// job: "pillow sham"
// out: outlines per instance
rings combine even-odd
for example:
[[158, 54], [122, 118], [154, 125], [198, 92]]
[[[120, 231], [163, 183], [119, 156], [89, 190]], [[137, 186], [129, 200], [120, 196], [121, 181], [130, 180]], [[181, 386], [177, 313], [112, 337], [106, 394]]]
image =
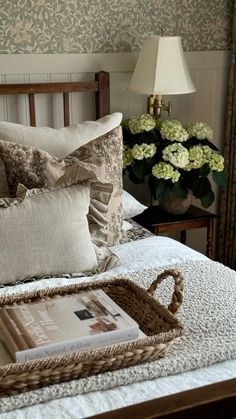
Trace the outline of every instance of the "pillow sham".
[[[15, 196], [18, 183], [24, 184], [28, 188], [40, 188], [54, 185], [57, 179], [64, 174], [67, 167], [75, 165], [79, 162], [84, 162], [86, 168], [90, 169], [92, 164], [94, 172], [99, 168], [99, 175], [103, 182], [94, 182], [91, 187], [93, 199], [101, 203], [101, 198], [104, 192], [104, 183], [111, 183], [113, 186], [108, 206], [107, 217], [107, 238], [106, 243], [110, 246], [118, 243], [120, 237], [123, 218], [122, 209], [122, 155], [123, 151], [122, 138], [122, 128], [119, 126], [108, 133], [92, 141], [86, 145], [76, 150], [67, 156], [64, 160], [60, 160], [56, 157], [51, 155], [44, 150], [40, 150], [30, 146], [0, 140], [0, 155], [4, 163], [10, 192], [11, 196]], [[89, 216], [90, 224], [93, 218], [92, 214], [93, 210], [92, 205], [90, 205]]]
[[[121, 236], [121, 231], [123, 219], [122, 193], [123, 183], [123, 178], [122, 174], [123, 166], [123, 145], [122, 128], [119, 126], [102, 137], [94, 140], [70, 154], [65, 160], [67, 163], [72, 165], [74, 160], [78, 159], [86, 164], [90, 164], [101, 161], [102, 177], [109, 183], [113, 184], [113, 189], [108, 207], [107, 218], [107, 224], [108, 222], [107, 230], [108, 234], [107, 239], [107, 245], [110, 246], [118, 244]], [[96, 185], [99, 190], [100, 187], [100, 194], [97, 189], [96, 199], [100, 200], [100, 195], [103, 191], [102, 185]]]
[[127, 191], [123, 190], [123, 216], [124, 220], [134, 217], [140, 214], [146, 209], [148, 208], [148, 207], [142, 204], [135, 198], [130, 194]]
[[25, 145], [30, 145], [50, 153], [61, 159], [74, 150], [98, 137], [103, 135], [120, 125], [122, 118], [122, 113], [116, 112], [94, 121], [87, 121], [80, 123], [57, 129], [46, 127], [34, 127], [17, 124], [9, 122], [0, 121], [0, 139], [6, 141], [18, 143]]
[[[90, 185], [100, 180], [91, 167], [84, 167], [82, 162], [67, 171], [57, 182], [57, 187], [51, 188], [33, 189], [29, 190], [23, 185], [18, 186], [16, 198], [8, 198], [0, 199], [0, 232], [1, 236], [0, 249], [0, 283], [4, 284], [34, 276], [39, 277], [47, 275], [57, 275], [65, 273], [71, 273], [79, 275], [83, 272], [87, 274], [100, 273], [119, 265], [119, 259], [103, 244], [101, 232], [106, 237], [105, 230], [107, 209], [113, 185], [104, 184], [104, 191], [99, 203], [91, 196]], [[92, 200], [93, 216], [92, 233], [93, 241], [90, 235], [87, 217], [90, 200]], [[99, 229], [99, 236], [96, 234]], [[84, 182], [86, 178], [89, 182]]]
[[91, 240], [86, 215], [88, 211], [90, 188], [88, 184], [80, 184], [65, 188], [61, 188], [57, 190], [44, 189], [28, 191], [24, 197], [12, 199], [0, 199], [0, 233], [1, 237], [0, 246], [0, 283], [4, 284], [31, 277], [38, 277], [46, 275], [55, 275], [88, 271], [93, 271], [98, 265], [96, 253]]
[[[48, 152], [61, 159], [74, 150], [79, 147], [110, 131], [121, 124], [122, 114], [117, 112], [110, 115], [108, 115], [96, 121], [86, 121], [79, 124], [75, 124], [64, 128], [55, 129], [47, 127], [36, 127], [26, 126], [9, 122], [0, 121], [0, 140], [32, 146]], [[9, 196], [5, 174], [5, 170], [0, 158], [0, 197]]]

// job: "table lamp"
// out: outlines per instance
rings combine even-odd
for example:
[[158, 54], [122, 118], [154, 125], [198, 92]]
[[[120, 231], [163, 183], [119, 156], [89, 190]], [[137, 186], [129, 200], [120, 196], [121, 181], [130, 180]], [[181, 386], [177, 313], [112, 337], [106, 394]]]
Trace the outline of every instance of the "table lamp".
[[166, 94], [168, 95], [185, 94], [195, 92], [196, 90], [190, 76], [181, 42], [181, 37], [177, 36], [173, 37], [159, 36], [150, 36], [145, 38], [128, 90], [143, 94], [149, 94], [147, 108], [147, 112], [153, 115], [157, 118], [161, 116], [161, 111], [166, 110], [170, 116], [172, 109], [172, 105], [170, 101], [166, 107], [162, 100], [162, 95]]

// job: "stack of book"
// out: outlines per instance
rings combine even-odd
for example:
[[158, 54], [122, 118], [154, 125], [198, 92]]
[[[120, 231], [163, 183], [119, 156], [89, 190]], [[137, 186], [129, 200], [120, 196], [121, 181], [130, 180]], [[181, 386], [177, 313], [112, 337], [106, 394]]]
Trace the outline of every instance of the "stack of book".
[[21, 304], [15, 304], [11, 306], [6, 306], [0, 309], [0, 336], [15, 362], [22, 362], [64, 353], [81, 351], [90, 348], [105, 346], [130, 340], [140, 337], [140, 333], [144, 336], [140, 330], [137, 322], [133, 319], [112, 300], [103, 290], [87, 291], [72, 295], [58, 296], [48, 299]]

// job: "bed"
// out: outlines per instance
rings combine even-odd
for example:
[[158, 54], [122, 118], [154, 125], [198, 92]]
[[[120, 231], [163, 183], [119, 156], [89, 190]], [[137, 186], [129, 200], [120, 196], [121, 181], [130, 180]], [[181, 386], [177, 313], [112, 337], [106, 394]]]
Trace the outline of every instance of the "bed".
[[[229, 306], [224, 314], [225, 318], [230, 314], [230, 322], [226, 325], [218, 324], [216, 328], [220, 333], [216, 342], [209, 337], [209, 342], [201, 348], [193, 348], [192, 358], [178, 353], [185, 347], [178, 342], [169, 353], [167, 358], [156, 364], [144, 364], [138, 369], [133, 367], [127, 371], [120, 371], [78, 380], [33, 391], [25, 394], [0, 398], [0, 410], [2, 418], [29, 417], [90, 417], [96, 415], [101, 418], [114, 417], [155, 417], [178, 418], [206, 416], [211, 414], [215, 417], [232, 418], [236, 412], [236, 363], [234, 359], [236, 354], [236, 342], [235, 331], [236, 317], [232, 294], [235, 289], [235, 273], [222, 265], [208, 260], [205, 256], [172, 239], [165, 237], [157, 237], [133, 223], [132, 229], [123, 234], [120, 244], [113, 244], [110, 248], [115, 255], [119, 257], [120, 265], [106, 272], [93, 275], [94, 279], [124, 276], [147, 285], [156, 274], [169, 267], [175, 267], [182, 271], [186, 279], [187, 290], [185, 298], [189, 300], [180, 316], [194, 340], [199, 330], [203, 330], [203, 336], [207, 336], [213, 323], [204, 322], [195, 330], [195, 316], [188, 321], [184, 316], [191, 310], [191, 304], [198, 305], [199, 297], [196, 293], [202, 295], [202, 310], [205, 316], [209, 309], [215, 325], [217, 321], [217, 316], [227, 305], [227, 300]], [[35, 94], [61, 92], [63, 96], [64, 125], [69, 127], [69, 92], [95, 92], [96, 119], [109, 114], [109, 73], [102, 72], [95, 75], [95, 80], [91, 82], [11, 85], [0, 85], [0, 95], [29, 94], [30, 125], [36, 127]], [[53, 276], [36, 280], [22, 280], [8, 284], [3, 284], [0, 292], [1, 296], [15, 294], [29, 290], [78, 283], [91, 280], [91, 276], [76, 277], [67, 275]], [[166, 302], [170, 290], [169, 285], [160, 290], [158, 296]], [[218, 288], [214, 288], [217, 278], [219, 282]], [[209, 293], [204, 301], [204, 295], [209, 288]], [[209, 298], [215, 299], [210, 305]], [[194, 343], [199, 346], [199, 339]], [[219, 350], [212, 351], [213, 346]], [[173, 362], [173, 370], [169, 370]], [[228, 289], [227, 280], [230, 285]]]

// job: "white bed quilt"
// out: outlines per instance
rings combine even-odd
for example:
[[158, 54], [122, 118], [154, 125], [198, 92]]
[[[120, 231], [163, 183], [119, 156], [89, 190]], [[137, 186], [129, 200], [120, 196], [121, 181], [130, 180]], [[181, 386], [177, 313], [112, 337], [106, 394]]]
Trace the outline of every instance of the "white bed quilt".
[[[72, 396], [55, 399], [43, 404], [38, 404], [20, 409], [17, 409], [0, 414], [1, 418], [11, 419], [16, 418], [43, 418], [41, 417], [53, 418], [57, 417], [64, 418], [81, 418], [135, 403], [180, 391], [222, 380], [232, 378], [236, 376], [236, 361], [232, 360], [219, 363], [208, 367], [195, 370], [176, 375], [143, 381], [102, 391], [95, 391], [81, 395]], [[116, 268], [111, 271], [95, 276], [95, 278], [108, 277], [115, 274], [121, 275], [145, 269], [178, 264], [189, 261], [207, 261], [208, 259], [203, 255], [189, 248], [170, 238], [158, 236], [154, 236], [145, 239], [136, 241], [113, 247], [112, 249], [119, 257], [121, 261], [121, 266]], [[81, 282], [92, 279], [84, 277], [82, 278], [65, 278], [45, 279], [37, 282], [5, 288], [0, 290], [0, 295], [8, 295], [13, 293], [42, 288]], [[3, 401], [0, 399], [0, 411], [4, 412]]]

